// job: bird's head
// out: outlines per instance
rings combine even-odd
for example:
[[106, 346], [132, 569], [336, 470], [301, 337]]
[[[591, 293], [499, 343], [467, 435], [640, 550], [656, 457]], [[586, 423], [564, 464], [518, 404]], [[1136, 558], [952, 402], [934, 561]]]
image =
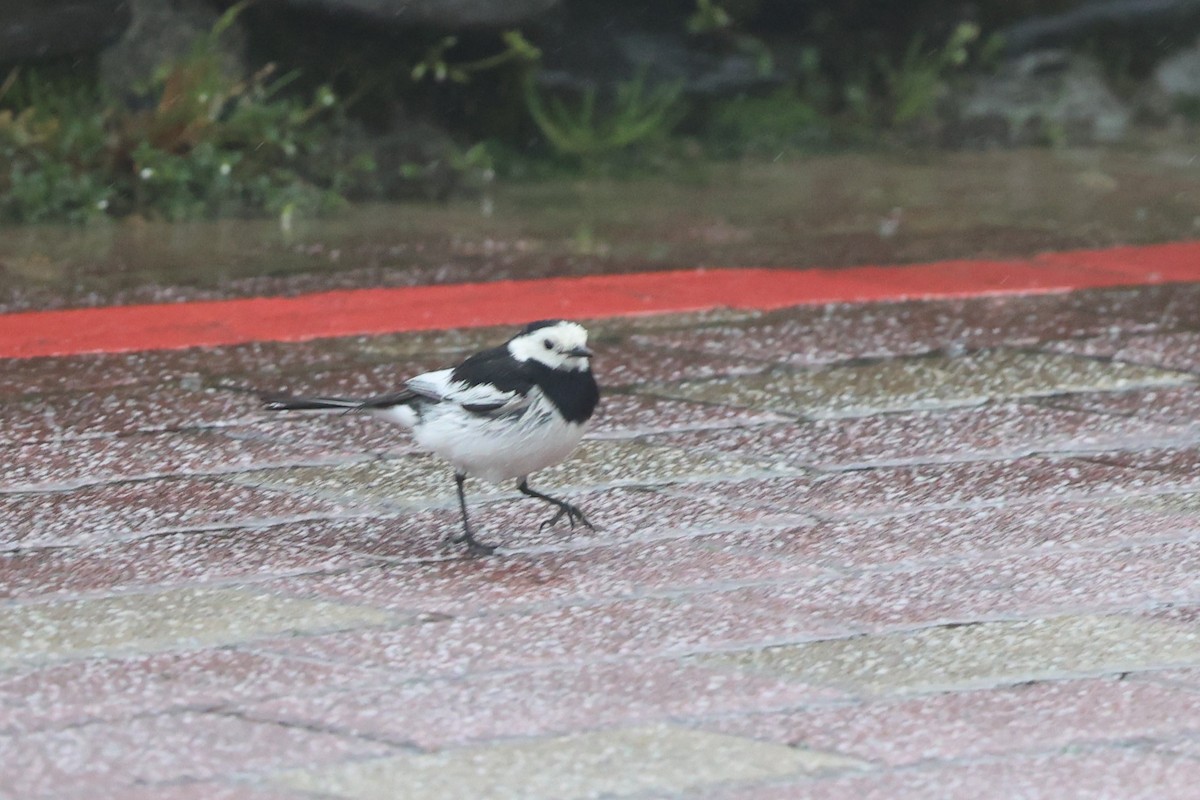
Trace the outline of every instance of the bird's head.
[[588, 331], [577, 323], [561, 320], [548, 320], [531, 323], [506, 343], [509, 353], [519, 361], [536, 361], [552, 369], [583, 371], [589, 370], [589, 362], [592, 352], [587, 345]]

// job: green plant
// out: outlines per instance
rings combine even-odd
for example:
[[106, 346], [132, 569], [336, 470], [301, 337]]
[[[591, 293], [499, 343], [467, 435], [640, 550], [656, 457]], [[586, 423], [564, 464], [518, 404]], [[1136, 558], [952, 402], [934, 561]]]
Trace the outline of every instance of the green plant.
[[927, 51], [923, 35], [915, 36], [898, 63], [894, 64], [886, 57], [880, 56], [877, 61], [877, 70], [882, 77], [889, 109], [889, 122], [894, 125], [903, 125], [929, 115], [933, 109], [947, 74], [964, 66], [970, 57], [970, 46], [979, 38], [980, 28], [972, 23], [960, 23], [940, 48]]
[[735, 48], [755, 60], [757, 71], [761, 77], [768, 77], [774, 70], [774, 58], [768, 46], [758, 37], [735, 30], [734, 18], [729, 12], [712, 0], [696, 0], [696, 9], [686, 20], [685, 29], [690, 35], [720, 37], [732, 42]]
[[502, 33], [501, 39], [505, 46], [503, 50], [494, 55], [471, 61], [452, 63], [447, 60], [446, 53], [458, 43], [458, 36], [448, 36], [441, 39], [428, 50], [425, 57], [413, 67], [410, 74], [414, 81], [419, 81], [426, 77], [431, 77], [437, 82], [450, 81], [465, 84], [473, 74], [497, 68], [506, 64], [532, 65], [541, 59], [541, 51], [527, 40], [519, 31], [510, 30]]
[[686, 22], [686, 31], [691, 34], [704, 34], [727, 29], [732, 23], [732, 19], [728, 12], [711, 0], [696, 0], [696, 9], [688, 18]]
[[716, 154], [727, 156], [755, 155], [773, 157], [795, 150], [809, 150], [827, 145], [831, 136], [831, 122], [825, 110], [802, 96], [795, 85], [780, 87], [765, 95], [744, 94], [718, 103], [710, 113], [707, 128], [707, 141]]
[[84, 221], [102, 215], [142, 214], [175, 220], [232, 213], [319, 213], [337, 207], [350, 173], [371, 165], [352, 159], [321, 183], [309, 179], [305, 159], [330, 131], [328, 114], [339, 102], [328, 87], [319, 87], [308, 101], [283, 93], [297, 74], [277, 76], [271, 65], [244, 79], [224, 72], [218, 39], [248, 3], [231, 6], [185, 55], [159, 68], [146, 85], [140, 108], [125, 108], [75, 77], [14, 70], [0, 88], [0, 152], [8, 167], [0, 175], [0, 218], [15, 221], [69, 220]]
[[619, 85], [611, 104], [605, 108], [598, 106], [598, 94], [595, 88], [587, 88], [573, 107], [557, 96], [543, 97], [531, 74], [526, 76], [524, 87], [525, 102], [531, 117], [552, 147], [561, 154], [586, 160], [627, 148], [650, 138], [667, 134], [679, 120], [682, 113], [680, 84], [661, 85], [649, 90], [645, 86], [644, 74], [640, 74], [632, 81]]

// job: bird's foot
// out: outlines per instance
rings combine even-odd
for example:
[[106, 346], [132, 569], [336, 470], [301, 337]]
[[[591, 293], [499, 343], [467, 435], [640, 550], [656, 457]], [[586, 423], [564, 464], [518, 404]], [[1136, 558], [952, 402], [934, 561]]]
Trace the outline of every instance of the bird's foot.
[[466, 544], [469, 554], [478, 557], [483, 557], [493, 555], [498, 546], [480, 542], [473, 537], [467, 534], [460, 534], [450, 540], [454, 544]]
[[553, 501], [558, 507], [558, 512], [551, 518], [542, 522], [538, 529], [541, 530], [554, 525], [565, 516], [568, 520], [571, 528], [574, 529], [577, 524], [581, 524], [587, 528], [593, 530], [595, 529], [594, 525], [590, 522], [582, 511], [578, 507], [562, 501]]

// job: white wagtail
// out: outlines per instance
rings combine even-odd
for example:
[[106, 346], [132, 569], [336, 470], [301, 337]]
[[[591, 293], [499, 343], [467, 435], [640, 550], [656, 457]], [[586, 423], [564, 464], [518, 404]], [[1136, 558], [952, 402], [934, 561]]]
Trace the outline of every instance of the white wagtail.
[[264, 407], [270, 410], [328, 410], [363, 411], [411, 429], [417, 443], [453, 464], [464, 533], [453, 541], [465, 543], [473, 554], [488, 555], [496, 549], [475, 539], [469, 522], [463, 484], [468, 475], [495, 482], [519, 479], [519, 492], [558, 507], [557, 513], [541, 525], [552, 525], [565, 516], [573, 528], [578, 523], [593, 528], [581, 509], [528, 487], [528, 475], [565, 460], [579, 442], [599, 400], [599, 390], [590, 368], [586, 328], [563, 319], [533, 322], [503, 345], [473, 354], [456, 367], [422, 374], [408, 380], [402, 390], [366, 399], [262, 395]]

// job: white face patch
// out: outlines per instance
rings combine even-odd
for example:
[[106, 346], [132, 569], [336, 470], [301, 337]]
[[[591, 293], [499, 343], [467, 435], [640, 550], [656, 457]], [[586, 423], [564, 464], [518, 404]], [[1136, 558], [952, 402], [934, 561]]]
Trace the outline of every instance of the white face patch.
[[589, 369], [589, 362], [586, 356], [571, 354], [587, 349], [588, 331], [577, 323], [561, 321], [552, 325], [536, 329], [528, 333], [515, 337], [507, 343], [507, 347], [512, 356], [519, 361], [534, 360], [553, 369], [574, 370], [578, 371]]

